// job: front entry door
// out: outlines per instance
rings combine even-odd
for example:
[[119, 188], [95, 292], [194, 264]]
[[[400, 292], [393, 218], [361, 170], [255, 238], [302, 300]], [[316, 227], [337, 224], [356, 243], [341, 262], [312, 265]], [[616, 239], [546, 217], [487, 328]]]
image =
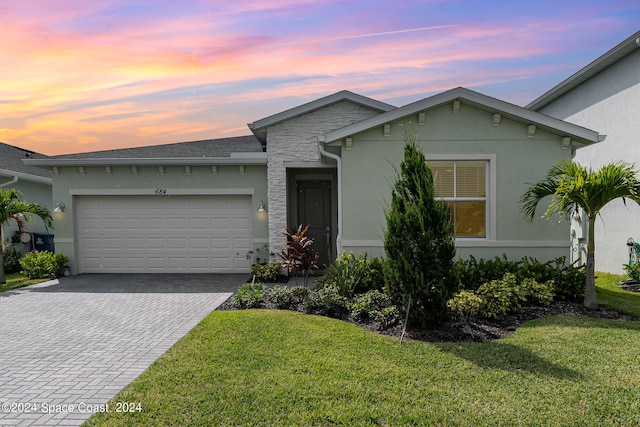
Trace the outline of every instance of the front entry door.
[[314, 240], [313, 247], [320, 256], [319, 266], [328, 265], [330, 261], [335, 256], [331, 254], [332, 248], [332, 240], [331, 225], [332, 221], [331, 212], [331, 185], [330, 181], [298, 181], [297, 186], [297, 190], [298, 198], [297, 202], [298, 210], [298, 222], [304, 226], [310, 225], [307, 235]]

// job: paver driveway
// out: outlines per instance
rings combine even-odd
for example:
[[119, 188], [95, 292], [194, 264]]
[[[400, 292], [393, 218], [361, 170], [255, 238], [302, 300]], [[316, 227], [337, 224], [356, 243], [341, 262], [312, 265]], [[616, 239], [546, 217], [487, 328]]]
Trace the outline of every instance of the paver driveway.
[[0, 425], [79, 425], [91, 415], [96, 405], [105, 404], [208, 314], [228, 298], [245, 280], [247, 275], [194, 274], [111, 275], [83, 275], [60, 279], [60, 283], [34, 286], [0, 294]]

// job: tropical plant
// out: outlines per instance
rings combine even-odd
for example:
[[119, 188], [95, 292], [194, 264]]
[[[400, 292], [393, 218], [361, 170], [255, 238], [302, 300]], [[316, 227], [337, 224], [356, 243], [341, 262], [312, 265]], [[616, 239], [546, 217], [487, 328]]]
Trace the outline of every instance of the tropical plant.
[[549, 206], [542, 216], [548, 219], [559, 216], [568, 219], [574, 214], [582, 210], [588, 217], [588, 234], [585, 293], [584, 298], [584, 304], [587, 308], [594, 309], [598, 307], [595, 284], [595, 222], [601, 211], [609, 202], [621, 198], [626, 205], [626, 198], [640, 204], [640, 181], [634, 166], [622, 161], [607, 164], [598, 170], [588, 168], [570, 159], [564, 159], [553, 166], [542, 180], [533, 184], [520, 199], [522, 213], [529, 221], [533, 220], [538, 204], [547, 197], [551, 197]]
[[[31, 203], [24, 200], [21, 192], [14, 189], [6, 189], [0, 188], [0, 242], [4, 242], [4, 237], [2, 231], [2, 226], [12, 220], [16, 220], [20, 226], [24, 221], [28, 221], [34, 215], [42, 219], [44, 224], [47, 229], [53, 226], [53, 219], [50, 211], [45, 207], [37, 203]], [[6, 280], [4, 268], [4, 263], [0, 263], [0, 284], [5, 284]], [[0, 259], [4, 259], [3, 248], [0, 243]]]
[[278, 255], [280, 259], [276, 261], [287, 268], [290, 273], [302, 273], [304, 278], [304, 285], [306, 286], [308, 276], [313, 269], [318, 269], [319, 254], [312, 248], [313, 240], [306, 235], [310, 226], [310, 224], [303, 228], [300, 224], [297, 231], [287, 228], [282, 234], [286, 236], [286, 245]]
[[454, 267], [455, 243], [451, 235], [451, 219], [443, 201], [436, 199], [432, 173], [427, 166], [425, 156], [418, 144], [415, 132], [405, 131], [404, 157], [392, 188], [391, 201], [385, 212], [387, 226], [384, 236], [384, 247], [388, 262], [385, 273], [386, 292], [395, 304], [408, 310], [408, 325], [422, 327], [435, 326], [445, 321], [448, 315], [446, 303], [457, 289], [458, 283]]
[[254, 308], [258, 308], [262, 303], [264, 299], [264, 291], [262, 283], [247, 283], [242, 285], [238, 292], [234, 296], [234, 301], [237, 307], [243, 309]]
[[376, 258], [369, 259], [367, 253], [363, 255], [359, 253], [355, 255], [351, 252], [347, 253], [343, 251], [339, 258], [325, 270], [324, 275], [317, 280], [317, 286], [323, 286], [329, 284], [335, 284], [338, 288], [341, 294], [346, 297], [351, 297], [355, 294], [362, 293], [375, 289], [381, 290], [384, 284], [383, 269], [382, 262]]
[[623, 268], [628, 277], [632, 280], [636, 282], [640, 282], [640, 263], [636, 262], [637, 263], [629, 264], [625, 264], [624, 263]]

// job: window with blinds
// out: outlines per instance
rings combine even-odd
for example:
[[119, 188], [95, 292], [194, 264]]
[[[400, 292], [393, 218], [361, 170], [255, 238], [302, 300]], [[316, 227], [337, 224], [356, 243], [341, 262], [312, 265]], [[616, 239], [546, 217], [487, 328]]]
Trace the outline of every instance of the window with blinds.
[[486, 237], [487, 177], [487, 161], [481, 160], [467, 160], [441, 161], [428, 161], [433, 175], [436, 195], [444, 201], [448, 208], [452, 220], [453, 232], [456, 237]]

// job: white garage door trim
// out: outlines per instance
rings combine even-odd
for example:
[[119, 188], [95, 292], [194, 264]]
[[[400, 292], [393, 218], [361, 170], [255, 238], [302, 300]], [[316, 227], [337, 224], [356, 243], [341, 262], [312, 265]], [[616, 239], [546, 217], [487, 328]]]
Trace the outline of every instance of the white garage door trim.
[[251, 266], [245, 255], [252, 247], [252, 208], [251, 197], [246, 195], [177, 195], [173, 196], [127, 195], [100, 196], [79, 196], [76, 203], [79, 269], [81, 273], [128, 273], [247, 272]]

